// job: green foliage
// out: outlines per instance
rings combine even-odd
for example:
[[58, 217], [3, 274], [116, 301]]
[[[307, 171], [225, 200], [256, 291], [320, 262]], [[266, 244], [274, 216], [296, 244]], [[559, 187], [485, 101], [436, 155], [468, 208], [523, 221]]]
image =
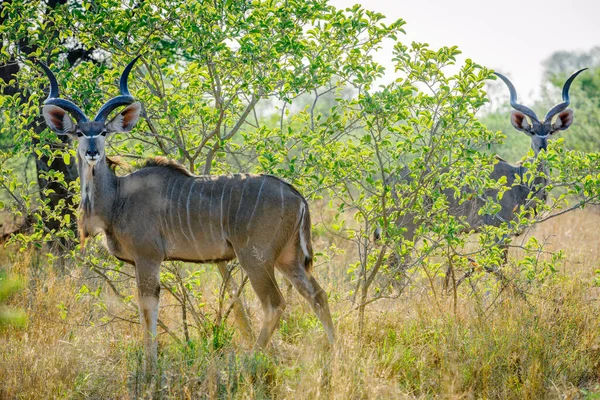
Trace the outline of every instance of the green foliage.
[[[501, 295], [509, 280], [514, 288], [543, 288], [556, 280], [563, 253], [546, 256], [545, 241], [533, 237], [521, 248], [523, 255], [505, 268], [500, 245], [551, 215], [600, 202], [600, 155], [597, 148], [600, 105], [600, 69], [591, 70], [577, 79], [571, 92], [577, 121], [563, 139], [556, 140], [536, 160], [529, 151], [528, 138], [510, 127], [507, 107], [480, 120], [477, 114], [488, 101], [484, 86], [492, 71], [470, 59], [457, 66], [457, 47], [434, 49], [424, 43], [401, 43], [404, 20], [383, 24], [384, 16], [356, 6], [342, 11], [321, 0], [192, 2], [168, 0], [123, 3], [118, 1], [70, 2], [53, 6], [21, 0], [2, 5], [2, 15], [0, 64], [19, 62], [19, 94], [1, 96], [0, 186], [2, 210], [33, 220], [31, 231], [12, 236], [22, 252], [33, 245], [44, 250], [48, 263], [59, 266], [67, 260], [89, 269], [103, 283], [81, 286], [75, 301], [87, 302], [105, 325], [117, 320], [135, 321], [133, 274], [123, 263], [107, 256], [96, 239], [91, 241], [85, 254], [63, 243], [77, 243], [64, 197], [52, 207], [48, 206], [54, 189], [41, 187], [25, 166], [33, 155], [72, 164], [76, 159], [73, 147], [58, 140], [54, 133], [36, 128], [48, 80], [31, 58], [45, 60], [56, 73], [62, 96], [72, 99], [91, 117], [117, 89], [116, 83], [123, 67], [138, 53], [143, 56], [130, 78], [130, 90], [144, 106], [143, 118], [131, 133], [110, 138], [108, 155], [119, 154], [133, 164], [150, 155], [173, 157], [195, 173], [253, 172], [274, 174], [290, 181], [310, 200], [324, 204], [330, 214], [315, 229], [320, 239], [339, 239], [351, 245], [355, 255], [341, 268], [354, 288], [340, 297], [348, 296], [359, 311], [359, 324], [363, 324], [365, 308], [374, 301], [399, 297], [415, 286], [423, 289], [437, 305], [442, 292], [454, 292], [454, 314], [459, 295], [474, 303], [483, 315], [495, 302], [481, 293]], [[269, 396], [269, 383], [280, 378], [277, 366], [266, 356], [224, 359], [233, 334], [225, 325], [230, 300], [224, 288], [206, 289], [207, 269], [172, 262], [163, 268], [160, 280], [182, 314], [180, 327], [168, 332], [183, 348], [169, 349], [187, 360], [192, 357], [228, 363], [224, 373], [236, 382], [216, 385], [223, 391], [258, 382], [261, 395]], [[549, 182], [547, 202], [532, 192], [525, 205], [515, 208], [515, 220], [481, 228], [475, 250], [465, 234], [471, 230], [467, 215], [450, 212], [451, 207], [479, 200], [475, 215], [494, 215], [501, 209], [498, 203], [510, 188], [489, 177], [497, 160], [493, 154], [505, 140], [511, 143], [509, 161], [520, 159], [528, 171], [513, 184], [534, 189], [542, 177]], [[408, 338], [391, 338], [384, 344], [401, 355], [402, 363], [390, 359], [390, 368], [409, 371], [418, 364], [417, 354], [407, 346], [417, 335], [408, 328]], [[385, 41], [394, 41], [393, 57], [397, 80], [377, 88], [373, 83], [385, 73], [372, 56]], [[287, 344], [315, 327], [315, 318], [293, 316], [280, 327]], [[67, 187], [76, 205], [80, 200], [78, 181], [69, 183], [61, 170], [40, 171], [40, 177]], [[334, 262], [340, 249], [333, 242], [317, 258]], [[60, 320], [69, 321], [71, 306], [67, 301], [54, 306]], [[68, 53], [83, 48], [91, 56], [71, 64]], [[437, 328], [421, 337], [435, 345], [443, 343]], [[112, 314], [110, 298], [113, 294], [120, 302], [120, 313]], [[411, 392], [435, 393], [434, 387], [406, 387]], [[468, 343], [467, 331], [459, 330], [457, 342]], [[459, 293], [459, 284], [468, 279], [470, 290]], [[44, 224], [45, 218], [58, 222], [56, 230]], [[495, 364], [488, 369], [493, 372], [510, 366]], [[208, 299], [218, 298], [218, 306], [207, 307]], [[372, 237], [377, 227], [383, 233], [378, 241]], [[552, 78], [555, 85], [562, 85], [563, 75]], [[48, 250], [49, 244], [59, 245], [62, 251]], [[491, 270], [499, 279], [485, 279]], [[0, 83], [1, 90], [16, 83]], [[464, 381], [483, 384], [467, 376]], [[88, 385], [83, 376], [77, 384]]]
[[[427, 237], [410, 267], [439, 268], [424, 262], [426, 257], [446, 248], [465, 245], [461, 234], [465, 221], [446, 213], [448, 205], [441, 188], [453, 189], [459, 196], [465, 183], [476, 192], [499, 184], [490, 181], [482, 172], [490, 172], [494, 158], [480, 151], [503, 138], [487, 130], [475, 117], [475, 113], [486, 101], [482, 87], [491, 72], [468, 60], [456, 75], [446, 76], [443, 72], [454, 63], [459, 51], [455, 48], [430, 49], [427, 45], [414, 43], [409, 47], [397, 42], [394, 51], [396, 68], [407, 76], [377, 91], [370, 91], [356, 85], [357, 96], [347, 100], [341, 99], [329, 115], [314, 117], [308, 108], [300, 112], [297, 118], [304, 122], [298, 127], [297, 140], [305, 149], [304, 168], [311, 180], [300, 183], [306, 192], [325, 193], [337, 211], [332, 229], [355, 243], [361, 258], [348, 269], [360, 293], [358, 304], [370, 302], [368, 292], [374, 280], [380, 281], [374, 289], [376, 298], [389, 296], [390, 282], [398, 279], [398, 269], [386, 269], [388, 249], [401, 256], [410, 256], [418, 239]], [[376, 226], [384, 227], [385, 246], [381, 249], [370, 239]], [[412, 224], [417, 224], [417, 236], [406, 241], [401, 235]], [[354, 215], [354, 223], [346, 221], [348, 214]], [[400, 181], [399, 177], [408, 174], [409, 179]]]
[[[340, 146], [350, 143], [346, 138], [335, 140], [336, 131], [344, 132], [348, 117], [357, 118], [357, 112], [344, 108], [359, 103], [355, 99], [331, 103], [324, 121], [317, 101], [352, 90], [367, 93], [384, 70], [371, 58], [384, 39], [394, 39], [405, 23], [400, 20], [387, 25], [381, 22], [383, 15], [367, 11], [358, 6], [343, 12], [321, 1], [188, 3], [167, 1], [139, 4], [136, 8], [118, 7], [110, 2], [88, 4], [68, 3], [54, 8], [16, 1], [4, 6], [3, 11], [7, 17], [0, 32], [5, 43], [18, 43], [25, 40], [35, 51], [26, 55], [20, 46], [5, 46], [0, 62], [22, 61], [23, 65], [18, 75], [23, 96], [3, 96], [4, 118], [3, 132], [13, 135], [14, 147], [5, 153], [5, 160], [28, 156], [32, 150], [37, 157], [62, 158], [67, 164], [74, 160], [74, 150], [58, 143], [54, 134], [47, 129], [38, 134], [33, 128], [39, 115], [38, 105], [45, 95], [38, 88], [47, 86], [47, 79], [29, 59], [37, 57], [49, 63], [56, 73], [62, 95], [73, 99], [90, 117], [106, 99], [106, 94], [114, 95], [121, 67], [136, 53], [143, 53], [142, 66], [132, 73], [130, 89], [145, 106], [144, 119], [132, 133], [111, 138], [109, 151], [136, 160], [149, 155], [163, 155], [177, 159], [194, 172], [264, 171], [286, 177], [312, 198], [328, 195], [324, 187], [336, 185], [351, 164], [340, 163], [332, 176], [323, 173]], [[50, 189], [27, 185], [3, 163], [5, 187], [13, 200], [6, 205], [15, 214], [33, 216], [33, 233], [12, 237], [23, 249], [63, 239], [73, 242], [76, 236], [64, 215], [67, 205], [62, 198], [54, 208], [49, 207]], [[76, 251], [63, 248], [64, 256], [83, 262], [109, 282], [120, 276], [120, 267], [101, 261], [92, 250], [82, 261]], [[176, 290], [189, 292], [197, 307], [202, 307], [203, 301], [194, 290], [195, 272], [187, 276], [163, 276], [164, 284]], [[276, 124], [264, 123], [256, 112], [262, 103], [275, 105], [282, 111]], [[78, 47], [93, 50], [92, 61], [83, 60], [71, 66], [61, 55]], [[315, 94], [314, 102], [297, 113], [290, 114], [293, 101], [307, 94]], [[67, 186], [63, 173], [51, 170], [43, 173], [42, 178]], [[60, 222], [60, 229], [50, 231], [43, 222], [48, 219]], [[79, 201], [77, 182], [68, 185], [76, 205]], [[354, 168], [355, 177], [360, 178], [360, 172]], [[39, 189], [45, 196], [35, 197]], [[362, 153], [365, 162], [370, 153]], [[173, 282], [183, 285], [178, 290]], [[316, 156], [323, 151], [327, 157]]]
[[[105, 99], [105, 91], [113, 95], [120, 69], [135, 53], [143, 53], [142, 65], [132, 76], [132, 91], [145, 107], [144, 121], [130, 134], [113, 137], [111, 151], [131, 158], [133, 162], [148, 155], [165, 155], [179, 160], [193, 172], [257, 171], [275, 174], [290, 180], [310, 198], [327, 198], [337, 212], [330, 228], [357, 245], [361, 255], [350, 271], [365, 304], [369, 287], [377, 280], [376, 297], [388, 296], [389, 285], [403, 273], [390, 263], [391, 257], [411, 257], [413, 261], [403, 267], [414, 273], [419, 266], [427, 276], [439, 276], [441, 265], [429, 259], [440, 256], [461, 269], [468, 269], [464, 255], [466, 218], [448, 213], [448, 190], [459, 203], [479, 196], [486, 201], [479, 214], [493, 214], [499, 210], [496, 202], [507, 188], [487, 177], [495, 160], [488, 150], [503, 142], [504, 135], [487, 130], [475, 115], [487, 101], [483, 86], [491, 71], [469, 60], [453, 75], [446, 72], [460, 53], [456, 47], [432, 49], [426, 44], [396, 42], [392, 56], [400, 76], [394, 83], [375, 89], [371, 85], [384, 71], [371, 57], [385, 39], [396, 40], [405, 22], [381, 23], [383, 16], [356, 6], [343, 12], [321, 1], [192, 3], [161, 1], [130, 8], [103, 1], [90, 5], [71, 3], [51, 8], [14, 2], [4, 7], [8, 22], [2, 28], [3, 39], [10, 43], [27, 38], [37, 54], [52, 62], [62, 90], [91, 115]], [[27, 156], [34, 138], [40, 142], [32, 149], [38, 156], [61, 157], [68, 165], [75, 152], [56, 145], [55, 135], [45, 130], [38, 136], [30, 128], [38, 114], [37, 106], [44, 94], [36, 88], [48, 85], [36, 66], [27, 61], [19, 74], [26, 96], [3, 96], [7, 126], [3, 130], [14, 132], [14, 146], [4, 159]], [[25, 185], [7, 168], [3, 185], [16, 201], [11, 204], [13, 212], [35, 216], [34, 234], [14, 238], [24, 245], [76, 237], [60, 206], [51, 210], [34, 195], [35, 185]], [[559, 179], [552, 185], [564, 188], [552, 204], [540, 206], [546, 213], [566, 205], [566, 194], [584, 195], [584, 204], [596, 198], [596, 156], [568, 153], [558, 146], [542, 157]], [[514, 223], [498, 228], [486, 228], [480, 240], [481, 250], [469, 261], [482, 265], [500, 263], [495, 247], [499, 239], [536, 223], [525, 206]], [[71, 66], [57, 55], [75, 45], [94, 50], [94, 62], [84, 61]], [[184, 289], [201, 305], [198, 292], [194, 292], [196, 272], [185, 277], [163, 274], [166, 286], [179, 281]], [[60, 221], [62, 229], [52, 232], [43, 226], [41, 214]], [[384, 230], [383, 248], [369, 238], [377, 225]], [[19, 46], [7, 47], [3, 59], [20, 59]], [[42, 177], [55, 182], [66, 182], [63, 175], [51, 170]], [[488, 198], [489, 189], [500, 190], [497, 198]], [[536, 163], [524, 163], [532, 171], [539, 170]], [[528, 174], [528, 185], [536, 179], [536, 174]], [[96, 266], [100, 261], [91, 257], [86, 261]], [[414, 228], [415, 237], [403, 237]]]
[[22, 289], [22, 283], [16, 279], [7, 277], [6, 273], [0, 270], [0, 328], [10, 326], [23, 327], [26, 323], [26, 316], [21, 310], [14, 310], [4, 304], [10, 296]]

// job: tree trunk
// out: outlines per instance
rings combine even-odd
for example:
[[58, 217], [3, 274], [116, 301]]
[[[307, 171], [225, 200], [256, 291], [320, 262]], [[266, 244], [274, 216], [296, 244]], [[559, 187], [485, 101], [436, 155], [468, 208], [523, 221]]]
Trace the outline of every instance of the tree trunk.
[[[51, 163], [47, 156], [39, 156], [34, 153], [40, 198], [44, 202], [48, 201], [48, 205], [51, 211], [56, 211], [60, 200], [64, 199], [66, 207], [60, 210], [61, 218], [53, 219], [44, 216], [45, 227], [49, 230], [59, 230], [61, 222], [65, 220], [68, 213], [71, 222], [69, 229], [76, 229], [76, 218], [73, 214], [73, 193], [69, 192], [67, 186], [78, 178], [77, 169], [73, 162], [69, 165], [65, 164], [63, 159], [54, 159]], [[1, 94], [11, 96], [20, 93], [22, 101], [26, 102], [23, 92], [18, 84], [17, 76], [20, 66], [16, 59], [11, 59], [0, 65], [0, 78], [4, 83]], [[20, 54], [26, 57], [35, 52], [36, 48], [30, 45], [27, 38], [22, 38], [16, 43], [0, 43], [0, 47], [16, 44]], [[52, 170], [60, 172], [64, 175], [65, 185], [55, 182], [49, 182], [40, 176], [40, 172], [46, 172]], [[87, 56], [90, 52], [79, 48], [75, 48], [66, 55], [71, 63]], [[36, 133], [40, 133], [46, 128], [41, 114], [32, 127]], [[48, 10], [53, 9], [60, 4], [65, 4], [67, 0], [49, 0], [47, 4]], [[3, 6], [11, 4], [10, 0], [0, 3], [0, 24], [5, 21], [7, 15], [2, 13]], [[71, 145], [71, 140], [67, 137], [59, 137], [64, 144]], [[57, 248], [64, 248], [67, 240], [61, 239], [63, 247], [57, 245]], [[50, 194], [46, 195], [43, 189], [50, 189]], [[32, 145], [36, 146], [40, 143], [35, 141]], [[11, 81], [17, 82], [11, 85], [7, 84]]]
[[[67, 185], [75, 181], [78, 176], [77, 168], [74, 162], [67, 165], [62, 158], [55, 158], [51, 162], [47, 156], [36, 156], [36, 166], [38, 185], [42, 201], [49, 200], [48, 204], [51, 211], [56, 211], [60, 200], [64, 200], [66, 207], [60, 211], [61, 219], [52, 219], [44, 215], [44, 222], [47, 229], [59, 231], [61, 223], [68, 213], [71, 222], [69, 228], [76, 231], [76, 217], [73, 213], [73, 193], [69, 191]], [[64, 176], [64, 184], [58, 182], [50, 181], [42, 177], [42, 172], [47, 172], [51, 170], [61, 172]], [[67, 136], [59, 136], [62, 142], [70, 146], [72, 142]], [[39, 131], [43, 130], [43, 125], [39, 124]], [[45, 188], [50, 190], [48, 195], [45, 194]], [[66, 245], [65, 241], [61, 240], [62, 244]]]

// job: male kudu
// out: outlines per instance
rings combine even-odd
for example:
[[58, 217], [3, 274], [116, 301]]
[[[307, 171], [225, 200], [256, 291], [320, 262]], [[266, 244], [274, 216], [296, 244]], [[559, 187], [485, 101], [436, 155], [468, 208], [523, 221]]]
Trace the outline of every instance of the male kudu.
[[[484, 206], [486, 198], [497, 198], [498, 190], [492, 189], [486, 191], [484, 197], [476, 197], [460, 203], [461, 197], [455, 197], [455, 190], [449, 189], [442, 190], [448, 202], [448, 213], [459, 218], [464, 218], [466, 225], [465, 231], [477, 231], [486, 225], [499, 226], [503, 223], [509, 223], [513, 221], [515, 214], [521, 207], [530, 208], [535, 212], [535, 206], [540, 203], [532, 197], [536, 197], [542, 201], [546, 199], [546, 189], [548, 172], [545, 163], [540, 163], [538, 167], [542, 176], [534, 179], [530, 187], [523, 179], [528, 169], [520, 165], [513, 165], [503, 160], [498, 158], [489, 177], [496, 181], [504, 177], [509, 188], [499, 201], [500, 209], [497, 213], [480, 215], [479, 210]], [[549, 138], [561, 131], [566, 130], [572, 124], [574, 116], [573, 110], [567, 108], [570, 104], [569, 89], [574, 79], [587, 68], [576, 71], [570, 76], [565, 83], [562, 90], [562, 102], [552, 107], [541, 121], [531, 109], [518, 103], [516, 90], [508, 78], [501, 74], [495, 73], [508, 87], [510, 94], [510, 104], [514, 109], [511, 113], [510, 119], [513, 127], [529, 136], [531, 140], [531, 147], [536, 157], [542, 150], [546, 150]], [[415, 231], [422, 222], [416, 214], [407, 213], [397, 218], [396, 225], [405, 228], [403, 235], [405, 240], [414, 240]], [[401, 264], [407, 264], [406, 260], [401, 260], [397, 254], [392, 254], [392, 265], [404, 268]], [[504, 252], [504, 263], [507, 263], [508, 247], [503, 238], [499, 243]], [[406, 170], [398, 180], [408, 180], [410, 171]], [[469, 188], [465, 187], [462, 194], [468, 194], [472, 192]], [[375, 233], [375, 238], [380, 237], [379, 228]]]
[[[134, 127], [141, 113], [141, 106], [129, 93], [127, 80], [136, 58], [125, 69], [120, 78], [120, 95], [105, 103], [91, 122], [72, 101], [59, 98], [57, 81], [50, 69], [42, 65], [50, 81], [50, 93], [43, 107], [43, 114], [48, 126], [59, 135], [68, 135], [78, 142], [77, 156], [81, 187], [81, 198], [79, 227], [82, 238], [101, 232], [105, 233], [110, 252], [119, 259], [134, 265], [139, 299], [140, 318], [143, 327], [147, 361], [154, 363], [157, 357], [156, 331], [160, 288], [160, 264], [167, 259], [194, 262], [222, 262], [237, 258], [262, 304], [264, 320], [256, 346], [266, 346], [286, 305], [273, 276], [275, 266], [308, 301], [323, 325], [330, 343], [334, 341], [334, 330], [326, 294], [311, 274], [313, 255], [311, 240], [311, 224], [308, 204], [301, 194], [289, 184], [275, 177], [267, 175], [195, 176], [176, 163], [163, 158], [149, 159], [144, 167], [126, 176], [116, 176], [108, 166], [105, 153], [105, 140], [112, 132], [128, 132]], [[126, 106], [107, 123], [107, 118], [117, 107]]]

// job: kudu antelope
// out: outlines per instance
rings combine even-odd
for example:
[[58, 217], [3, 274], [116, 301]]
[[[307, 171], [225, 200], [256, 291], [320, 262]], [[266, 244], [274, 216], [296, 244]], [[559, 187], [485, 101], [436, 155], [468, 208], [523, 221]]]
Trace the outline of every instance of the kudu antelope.
[[[120, 79], [120, 95], [106, 102], [91, 122], [73, 102], [59, 98], [58, 82], [49, 67], [42, 65], [50, 81], [50, 93], [43, 107], [43, 115], [48, 126], [59, 135], [68, 135], [78, 141], [77, 156], [81, 185], [81, 198], [79, 228], [82, 240], [101, 231], [105, 233], [110, 252], [117, 258], [135, 266], [140, 315], [143, 330], [147, 361], [155, 363], [157, 355], [156, 333], [160, 287], [159, 268], [164, 260], [180, 260], [192, 262], [221, 262], [237, 258], [262, 304], [264, 319], [256, 346], [266, 346], [286, 305], [273, 276], [275, 266], [308, 301], [323, 325], [330, 343], [334, 341], [334, 330], [326, 294], [311, 274], [313, 255], [311, 243], [311, 224], [308, 204], [301, 194], [289, 184], [273, 176], [265, 175], [195, 176], [175, 162], [162, 158], [148, 160], [143, 168], [124, 176], [116, 176], [108, 166], [105, 153], [105, 141], [112, 132], [128, 132], [134, 127], [141, 113], [141, 104], [135, 101], [128, 89], [128, 77], [137, 57], [124, 70]], [[127, 106], [108, 121], [109, 115], [120, 106]]]
[[[461, 217], [465, 219], [466, 225], [465, 231], [476, 231], [486, 225], [499, 226], [503, 223], [510, 223], [521, 206], [529, 208], [534, 212], [537, 202], [532, 200], [532, 196], [544, 201], [546, 197], [546, 187], [548, 173], [546, 165], [541, 162], [538, 167], [542, 176], [534, 179], [531, 186], [522, 180], [528, 169], [520, 165], [512, 165], [498, 157], [489, 178], [496, 180], [506, 177], [506, 186], [510, 187], [499, 201], [500, 209], [496, 214], [479, 215], [479, 210], [485, 205], [485, 198], [475, 197], [460, 204], [460, 198], [456, 198], [454, 190], [448, 189], [442, 190], [448, 202], [448, 213], [456, 217]], [[495, 73], [507, 85], [510, 95], [510, 103], [513, 109], [510, 118], [513, 127], [529, 136], [531, 140], [531, 147], [536, 157], [541, 150], [546, 150], [549, 139], [559, 132], [568, 129], [573, 121], [574, 115], [573, 110], [567, 108], [570, 104], [569, 89], [574, 79], [587, 68], [574, 72], [566, 81], [562, 90], [562, 102], [552, 107], [541, 121], [531, 109], [518, 103], [516, 90], [508, 78], [499, 73]], [[405, 228], [403, 239], [413, 241], [416, 228], [421, 224], [414, 214], [408, 213], [399, 217], [396, 224]], [[504, 263], [507, 263], [508, 247], [503, 237], [499, 242], [504, 252]], [[485, 197], [497, 199], [498, 190], [486, 190]], [[406, 264], [406, 260], [401, 261], [395, 253], [392, 257], [392, 265]], [[410, 171], [405, 171], [399, 180], [406, 180]], [[381, 232], [376, 231], [375, 236], [377, 239]], [[467, 188], [463, 188], [467, 194], [471, 191]], [[518, 183], [518, 178], [523, 183]]]

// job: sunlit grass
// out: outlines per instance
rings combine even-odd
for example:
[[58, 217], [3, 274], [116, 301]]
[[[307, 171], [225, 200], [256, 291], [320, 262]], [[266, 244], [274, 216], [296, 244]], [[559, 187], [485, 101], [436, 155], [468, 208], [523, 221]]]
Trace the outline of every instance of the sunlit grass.
[[[600, 289], [592, 283], [600, 261], [596, 226], [600, 221], [598, 210], [589, 209], [557, 218], [535, 228], [537, 238], [547, 238], [552, 250], [565, 249], [567, 257], [556, 278], [529, 290], [528, 303], [506, 292], [494, 306], [486, 310], [470, 296], [467, 285], [462, 286], [456, 310], [451, 296], [443, 296], [434, 301], [426, 286], [396, 300], [381, 300], [367, 308], [365, 329], [360, 337], [357, 314], [348, 299], [351, 286], [345, 277], [344, 255], [318, 266], [315, 272], [329, 293], [338, 338], [333, 349], [328, 347], [322, 327], [304, 300], [296, 293], [288, 302], [288, 308], [273, 339], [273, 345], [265, 352], [254, 352], [241, 339], [229, 319], [225, 325], [190, 329], [190, 342], [177, 341], [159, 329], [159, 361], [157, 377], [147, 384], [142, 373], [141, 331], [135, 310], [125, 308], [107, 291], [102, 295], [109, 311], [122, 319], [102, 319], [107, 315], [89, 297], [76, 298], [82, 283], [94, 286], [87, 271], [76, 267], [68, 274], [59, 274], [30, 254], [12, 255], [2, 263], [24, 281], [25, 288], [10, 300], [11, 307], [26, 309], [28, 322], [25, 328], [9, 327], [0, 331], [0, 398], [317, 398], [356, 399], [449, 397], [454, 398], [598, 398], [600, 391]], [[169, 294], [163, 294], [161, 316], [173, 334], [183, 339], [180, 316]], [[208, 316], [215, 309], [218, 274], [207, 273], [203, 298]], [[246, 294], [255, 331], [261, 319], [260, 307], [250, 289]], [[511, 252], [511, 261], [520, 254], [517, 250]], [[318, 238], [316, 246], [329, 245]], [[493, 303], [484, 297], [484, 305]]]

